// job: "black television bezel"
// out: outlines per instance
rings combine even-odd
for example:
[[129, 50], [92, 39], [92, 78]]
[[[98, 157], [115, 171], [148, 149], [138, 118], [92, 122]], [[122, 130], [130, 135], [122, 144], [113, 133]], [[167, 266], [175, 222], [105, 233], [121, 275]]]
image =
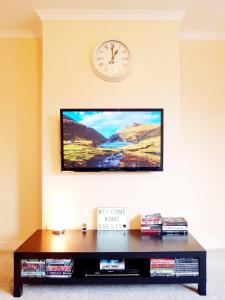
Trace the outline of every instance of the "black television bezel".
[[[164, 110], [161, 108], [119, 108], [121, 109], [115, 108], [104, 108], [106, 109], [100, 108], [72, 108], [74, 109], [68, 108], [64, 108], [66, 109], [60, 109], [60, 128], [61, 156], [61, 170], [62, 172], [66, 171], [77, 172], [99, 172], [103, 171], [106, 172], [110, 171], [117, 172], [127, 171], [129, 172], [150, 171], [163, 171], [163, 159], [164, 153], [163, 154], [164, 133]], [[91, 168], [87, 167], [83, 168], [75, 167], [77, 168], [68, 168], [64, 167], [63, 143], [63, 113], [68, 111], [93, 111], [106, 112], [110, 111], [115, 112], [113, 111], [118, 112], [122, 111], [127, 112], [136, 112], [134, 111], [141, 112], [145, 112], [143, 111], [150, 112], [159, 111], [161, 114], [161, 136], [160, 151], [161, 155], [160, 166], [158, 167], [142, 167], [136, 168], [138, 167], [132, 168]]]

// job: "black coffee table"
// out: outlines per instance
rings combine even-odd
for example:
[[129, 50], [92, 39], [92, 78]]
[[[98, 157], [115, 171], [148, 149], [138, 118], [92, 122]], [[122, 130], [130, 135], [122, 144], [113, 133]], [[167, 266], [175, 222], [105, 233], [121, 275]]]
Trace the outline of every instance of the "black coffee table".
[[[49, 230], [36, 230], [14, 253], [14, 297], [21, 297], [23, 290], [23, 284], [173, 284], [196, 283], [198, 286], [198, 291], [199, 295], [206, 295], [206, 250], [195, 240], [191, 234], [184, 236], [151, 236], [141, 234], [140, 230], [116, 231], [102, 231], [90, 230], [83, 234], [80, 230], [67, 230], [64, 235], [55, 235]], [[75, 262], [75, 269], [71, 278], [21, 277], [21, 259], [30, 259], [32, 258], [40, 259], [51, 258], [72, 258]], [[186, 258], [199, 258], [199, 276], [159, 277], [150, 277], [149, 266], [149, 258]], [[85, 276], [86, 272], [98, 268], [100, 258], [115, 259], [124, 258], [128, 265], [140, 269], [140, 276], [108, 276], [106, 277], [98, 276], [89, 277]]]

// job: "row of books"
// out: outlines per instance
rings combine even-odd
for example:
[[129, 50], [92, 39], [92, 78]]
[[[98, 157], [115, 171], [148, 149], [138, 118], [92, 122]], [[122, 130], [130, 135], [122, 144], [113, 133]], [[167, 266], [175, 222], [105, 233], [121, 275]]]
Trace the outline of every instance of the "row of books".
[[199, 276], [199, 259], [195, 258], [177, 258], [176, 261], [176, 276]]
[[176, 259], [170, 258], [155, 258], [150, 260], [150, 273], [151, 277], [164, 276], [168, 277], [173, 276], [179, 277], [180, 276], [199, 276], [199, 260], [195, 258], [174, 258]]
[[46, 276], [45, 269], [45, 260], [33, 259], [22, 259], [21, 262], [21, 276], [24, 277], [44, 277]]
[[179, 235], [184, 235], [188, 233], [188, 224], [186, 220], [182, 217], [165, 217], [163, 218], [159, 212], [155, 214], [141, 215], [141, 232], [144, 233], [158, 235], [164, 234], [165, 235], [173, 234], [174, 235], [178, 234]]
[[73, 259], [46, 259], [46, 277], [55, 278], [70, 278], [72, 275], [74, 267], [74, 263]]
[[72, 275], [74, 267], [74, 263], [73, 259], [22, 259], [21, 262], [21, 276], [24, 277], [40, 277], [59, 278], [70, 278]]
[[[73, 275], [74, 263], [73, 259], [48, 259], [44, 260], [32, 259], [22, 259], [21, 262], [21, 277], [37, 277], [60, 278], [69, 278]], [[154, 258], [150, 260], [150, 277], [163, 276], [199, 276], [199, 260], [196, 258]], [[104, 276], [108, 275], [121, 276], [121, 275], [128, 276], [140, 276], [140, 270], [136, 269], [125, 269], [125, 259], [100, 259], [99, 271], [91, 272], [87, 272], [84, 276]]]

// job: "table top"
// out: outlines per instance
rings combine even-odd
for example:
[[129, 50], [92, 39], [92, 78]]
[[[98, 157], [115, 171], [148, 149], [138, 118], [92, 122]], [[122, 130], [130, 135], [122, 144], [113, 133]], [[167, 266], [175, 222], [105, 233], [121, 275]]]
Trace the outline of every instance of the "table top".
[[28, 253], [94, 253], [132, 253], [169, 252], [205, 252], [205, 250], [193, 237], [190, 233], [184, 236], [153, 236], [142, 234], [140, 230], [114, 231], [104, 231], [88, 230], [85, 234], [80, 230], [66, 230], [64, 234], [58, 235], [53, 234], [51, 230], [37, 230], [14, 252], [19, 253], [25, 252]]

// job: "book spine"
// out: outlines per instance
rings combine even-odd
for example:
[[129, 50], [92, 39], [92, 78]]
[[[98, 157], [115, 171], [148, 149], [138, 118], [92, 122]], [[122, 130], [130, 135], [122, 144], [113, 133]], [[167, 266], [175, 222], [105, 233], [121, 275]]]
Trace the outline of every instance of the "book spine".
[[147, 223], [149, 224], [141, 224], [141, 227], [153, 227], [162, 228], [161, 224], [151, 224]]
[[141, 222], [142, 224], [146, 224], [144, 223], [149, 224], [162, 224], [162, 220], [154, 220], [142, 219]]
[[175, 266], [175, 264], [151, 264], [151, 268], [174, 268]]
[[46, 259], [46, 264], [49, 265], [57, 265], [68, 266], [72, 264], [73, 262], [73, 260], [72, 259], [64, 260], [65, 259], [60, 260]]
[[174, 231], [170, 230], [172, 231], [162, 231], [162, 234], [165, 235], [187, 235], [188, 232], [186, 231], [176, 231], [172, 230]]
[[163, 220], [162, 225], [165, 226], [188, 226], [188, 223], [182, 222], [164, 222]]
[[73, 276], [69, 275], [48, 275], [45, 277], [52, 278], [70, 278]]
[[46, 270], [54, 270], [52, 271], [56, 270], [60, 270], [64, 271], [71, 270], [73, 266], [66, 267], [64, 266], [53, 266], [55, 267], [50, 266], [46, 266]]
[[164, 230], [187, 230], [187, 226], [167, 226], [163, 225], [162, 228]]
[[153, 227], [150, 226], [146, 227], [141, 227], [142, 232], [144, 230], [154, 230], [161, 231], [161, 228], [157, 227]]
[[46, 272], [46, 275], [72, 275], [72, 272]]
[[144, 234], [146, 233], [153, 234], [157, 234], [161, 235], [161, 230], [142, 230], [143, 235]]
[[199, 276], [199, 273], [197, 272], [194, 272], [190, 273], [181, 273], [177, 274], [176, 272], [176, 275], [177, 277], [182, 276]]
[[162, 262], [165, 263], [163, 262], [170, 263], [168, 262], [174, 263], [175, 261], [175, 259], [171, 258], [153, 258], [149, 260], [152, 262]]

